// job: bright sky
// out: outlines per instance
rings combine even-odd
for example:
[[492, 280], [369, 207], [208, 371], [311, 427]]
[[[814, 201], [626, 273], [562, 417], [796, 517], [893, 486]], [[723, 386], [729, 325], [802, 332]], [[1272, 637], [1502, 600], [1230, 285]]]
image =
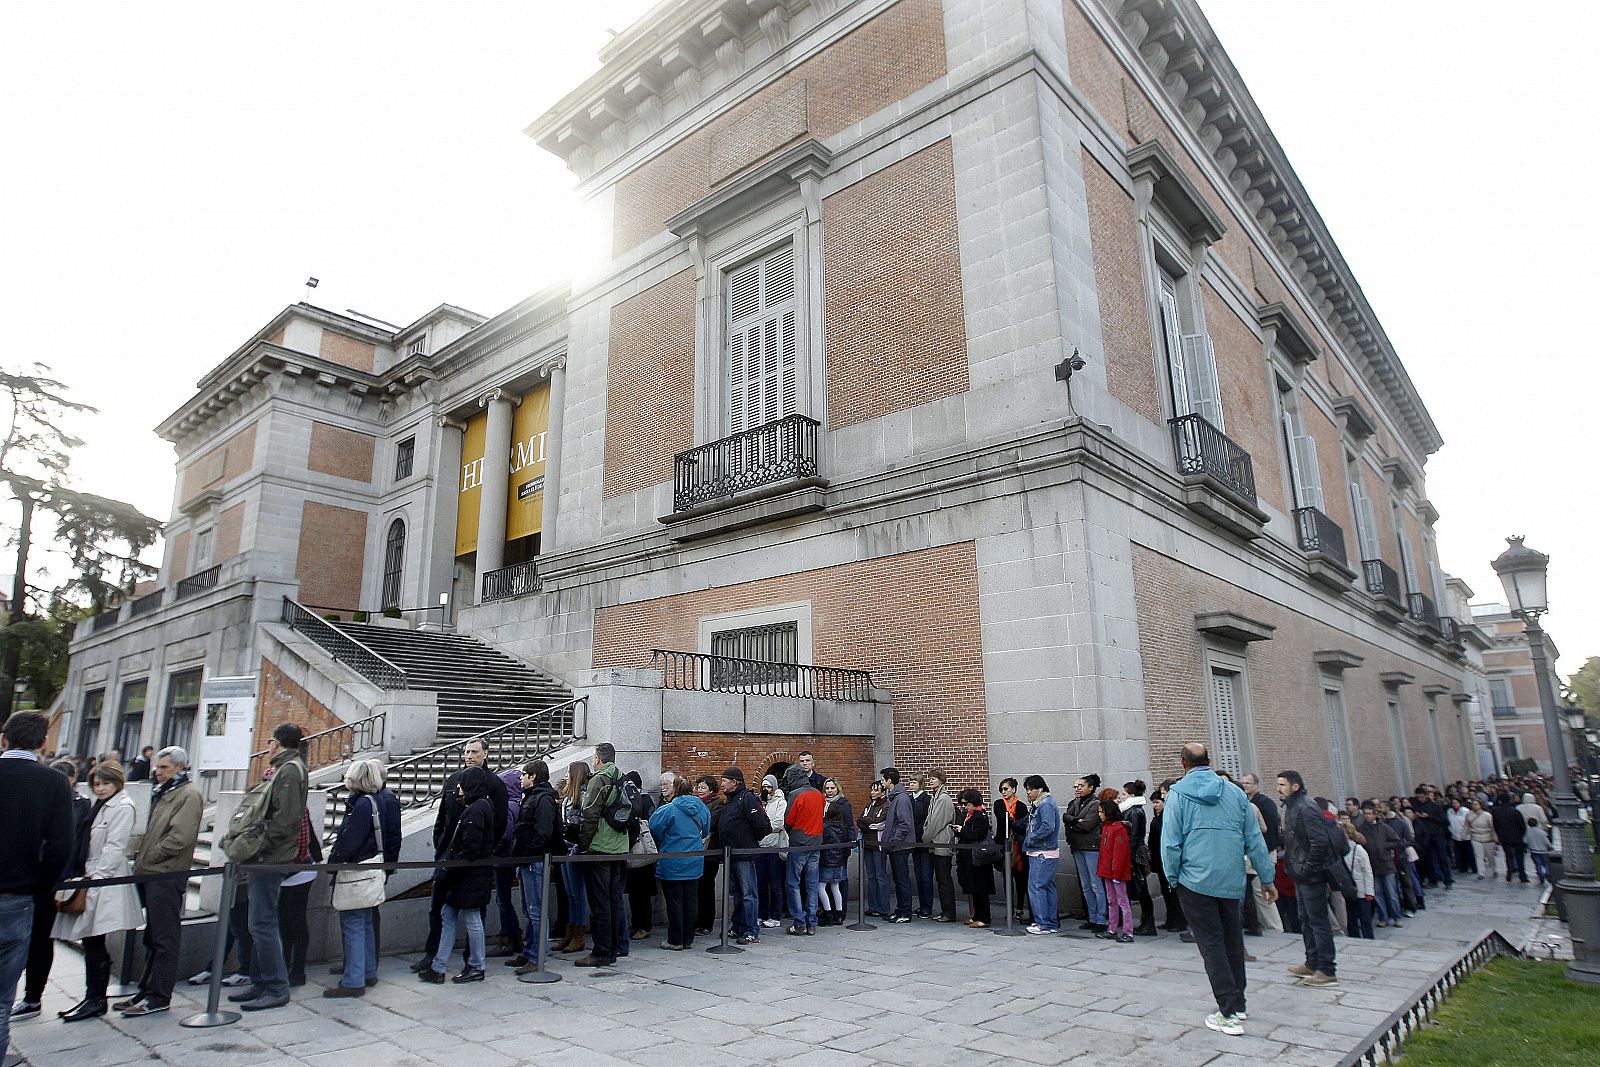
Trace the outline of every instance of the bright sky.
[[[311, 2], [115, 4], [12, 4], [0, 40], [0, 140], [9, 150], [0, 199], [0, 291], [10, 295], [8, 367], [43, 360], [103, 414], [83, 422], [76, 483], [165, 517], [171, 504], [173, 451], [150, 428], [187, 398], [197, 380], [319, 276], [316, 303], [405, 323], [443, 300], [491, 315], [567, 273], [587, 243], [564, 167], [520, 131], [595, 68], [597, 48], [649, 6], [648, 0], [519, 3]], [[1600, 601], [1600, 496], [1592, 487], [1600, 355], [1580, 285], [1600, 229], [1585, 192], [1600, 157], [1592, 131], [1599, 108], [1587, 47], [1600, 30], [1600, 6], [1584, 0], [1539, 5], [1537, 18], [1486, 0], [1200, 1], [1345, 253], [1447, 441], [1426, 467], [1445, 569], [1466, 578], [1482, 601], [1501, 597], [1489, 563], [1512, 532], [1552, 555], [1550, 628], [1569, 672], [1600, 647], [1600, 615], [1581, 606]]]

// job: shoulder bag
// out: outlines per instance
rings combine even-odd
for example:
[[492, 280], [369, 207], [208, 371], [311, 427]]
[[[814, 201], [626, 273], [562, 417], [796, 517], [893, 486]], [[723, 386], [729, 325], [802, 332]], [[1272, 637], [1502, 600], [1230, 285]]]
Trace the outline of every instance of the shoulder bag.
[[[335, 873], [332, 902], [335, 911], [351, 911], [377, 907], [385, 898], [385, 873], [381, 867], [361, 870], [342, 870]], [[379, 843], [381, 858], [381, 830], [376, 797], [368, 796], [372, 818], [374, 841]]]

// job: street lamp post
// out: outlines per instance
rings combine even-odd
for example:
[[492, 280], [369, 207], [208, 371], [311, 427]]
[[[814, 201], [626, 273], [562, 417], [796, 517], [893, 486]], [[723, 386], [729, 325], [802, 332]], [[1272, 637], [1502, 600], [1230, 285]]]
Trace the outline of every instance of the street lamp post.
[[1600, 792], [1597, 788], [1595, 762], [1595, 733], [1588, 729], [1587, 715], [1581, 707], [1573, 706], [1566, 710], [1567, 723], [1572, 732], [1577, 768], [1587, 790], [1590, 813], [1590, 827], [1595, 831], [1596, 839], [1593, 851], [1600, 856], [1600, 800]]
[[1558, 887], [1566, 898], [1569, 934], [1573, 944], [1574, 958], [1565, 971], [1571, 980], [1600, 985], [1600, 886], [1594, 879], [1594, 855], [1584, 842], [1584, 832], [1566, 750], [1562, 720], [1550, 676], [1540, 618], [1548, 609], [1546, 581], [1549, 556], [1526, 547], [1522, 536], [1507, 538], [1509, 548], [1491, 563], [1502, 583], [1511, 612], [1525, 623], [1555, 781], [1556, 826], [1560, 829], [1565, 875]]

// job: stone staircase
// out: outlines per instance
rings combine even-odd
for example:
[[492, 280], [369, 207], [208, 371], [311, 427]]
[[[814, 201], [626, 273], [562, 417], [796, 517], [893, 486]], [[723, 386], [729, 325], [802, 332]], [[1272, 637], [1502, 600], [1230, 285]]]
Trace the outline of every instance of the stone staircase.
[[376, 625], [340, 622], [335, 627], [405, 671], [408, 688], [435, 691], [438, 695], [438, 743], [462, 739], [541, 710], [573, 700], [573, 694], [559, 680], [472, 637], [461, 634], [393, 628]]

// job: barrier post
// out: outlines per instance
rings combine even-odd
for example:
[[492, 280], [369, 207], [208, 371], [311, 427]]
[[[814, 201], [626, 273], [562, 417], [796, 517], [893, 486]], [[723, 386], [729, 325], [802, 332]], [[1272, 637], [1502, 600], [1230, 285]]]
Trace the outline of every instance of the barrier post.
[[179, 1025], [188, 1028], [208, 1028], [232, 1024], [240, 1020], [241, 1014], [237, 1012], [220, 1010], [222, 982], [226, 954], [229, 919], [237, 883], [237, 865], [230, 861], [224, 866], [223, 883], [219, 899], [213, 954], [211, 962], [206, 1011], [183, 1018]]
[[549, 893], [551, 870], [554, 865], [554, 855], [547, 855], [541, 869], [539, 892], [540, 908], [539, 921], [535, 932], [537, 936], [534, 968], [517, 976], [519, 982], [533, 984], [560, 982], [562, 976], [546, 969], [545, 965], [548, 948], [548, 928], [550, 905]]
[[730, 906], [732, 902], [732, 884], [733, 880], [731, 847], [725, 846], [723, 852], [724, 885], [722, 906], [720, 943], [706, 948], [707, 953], [724, 954], [741, 953], [745, 950], [742, 947], [730, 944], [728, 935]]
[[[136, 944], [135, 931], [130, 929], [124, 932], [122, 955], [118, 984], [107, 988], [107, 998], [120, 998], [132, 996], [139, 991], [139, 986], [132, 982], [132, 959]], [[141, 906], [143, 901], [141, 896]]]
[[1015, 904], [1014, 899], [1014, 879], [1012, 869], [1013, 860], [1011, 843], [1008, 838], [1000, 870], [1005, 889], [1005, 926], [993, 928], [993, 933], [1000, 936], [1025, 936], [1025, 932], [1014, 927]]
[[872, 931], [877, 928], [875, 924], [867, 923], [865, 917], [865, 903], [867, 896], [867, 889], [869, 882], [867, 870], [865, 840], [858, 840], [858, 862], [859, 866], [858, 889], [858, 921], [845, 929], [858, 932]]

